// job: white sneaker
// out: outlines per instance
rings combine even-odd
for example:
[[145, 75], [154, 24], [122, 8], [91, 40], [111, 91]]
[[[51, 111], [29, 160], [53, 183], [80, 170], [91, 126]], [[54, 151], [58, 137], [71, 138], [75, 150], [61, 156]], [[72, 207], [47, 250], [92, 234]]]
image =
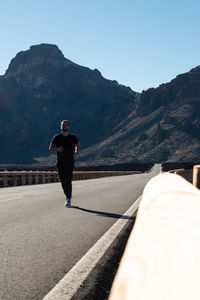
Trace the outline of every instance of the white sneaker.
[[66, 201], [64, 205], [64, 206], [71, 207], [71, 198], [67, 198], [66, 196]]

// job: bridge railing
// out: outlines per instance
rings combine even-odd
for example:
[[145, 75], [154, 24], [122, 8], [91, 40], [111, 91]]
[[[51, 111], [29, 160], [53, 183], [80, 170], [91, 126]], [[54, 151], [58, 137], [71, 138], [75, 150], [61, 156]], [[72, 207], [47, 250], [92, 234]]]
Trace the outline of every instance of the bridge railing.
[[[58, 173], [57, 171], [35, 171], [29, 170], [31, 171], [4, 171], [0, 172], [0, 187], [4, 187], [22, 185], [39, 184], [46, 183], [59, 182], [59, 178]], [[111, 176], [129, 175], [132, 174], [139, 173], [141, 172], [133, 171], [75, 171], [73, 174], [73, 180], [81, 180], [97, 178]]]
[[194, 169], [179, 169], [171, 170], [168, 172], [176, 174], [181, 176], [194, 185], [195, 187], [200, 188], [200, 165], [196, 165], [192, 168]]

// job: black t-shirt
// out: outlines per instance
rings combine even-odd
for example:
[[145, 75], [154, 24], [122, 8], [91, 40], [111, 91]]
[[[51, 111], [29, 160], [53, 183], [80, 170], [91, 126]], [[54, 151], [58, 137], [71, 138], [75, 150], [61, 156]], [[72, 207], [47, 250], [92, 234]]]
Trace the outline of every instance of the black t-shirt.
[[62, 152], [58, 152], [57, 150], [57, 156], [58, 162], [62, 162], [68, 159], [73, 158], [74, 151], [75, 149], [75, 145], [78, 144], [78, 138], [74, 135], [70, 134], [67, 136], [65, 136], [60, 133], [60, 134], [55, 135], [52, 140], [52, 144], [53, 144], [57, 147], [63, 146], [64, 150]]

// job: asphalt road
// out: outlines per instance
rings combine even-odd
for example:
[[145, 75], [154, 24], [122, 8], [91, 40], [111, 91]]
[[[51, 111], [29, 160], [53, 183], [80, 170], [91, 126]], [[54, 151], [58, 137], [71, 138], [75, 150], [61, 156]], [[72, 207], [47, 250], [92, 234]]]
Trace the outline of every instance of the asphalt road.
[[73, 182], [73, 191], [72, 208], [68, 208], [64, 207], [64, 197], [61, 188], [60, 183], [3, 188], [0, 191], [0, 299], [5, 300], [21, 300], [42, 299], [54, 286], [95, 243], [132, 204], [141, 194], [146, 183], [154, 176], [160, 172], [160, 166], [155, 166], [151, 172], [142, 174], [103, 178]]

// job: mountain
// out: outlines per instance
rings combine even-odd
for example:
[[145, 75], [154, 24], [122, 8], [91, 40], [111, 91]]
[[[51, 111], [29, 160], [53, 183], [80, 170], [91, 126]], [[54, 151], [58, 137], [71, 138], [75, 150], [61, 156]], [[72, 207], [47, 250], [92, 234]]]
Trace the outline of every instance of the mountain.
[[139, 94], [113, 80], [105, 79], [97, 69], [92, 70], [86, 67], [81, 66], [65, 58], [57, 46], [49, 44], [31, 46], [29, 50], [20, 52], [12, 60], [4, 76], [0, 76], [0, 118], [1, 122], [0, 133], [0, 163], [30, 164], [36, 162], [47, 165], [55, 163], [55, 155], [49, 153], [48, 148], [52, 136], [60, 131], [60, 120], [69, 119], [71, 123], [71, 132], [78, 136], [81, 144], [81, 150], [76, 166], [128, 163], [171, 162], [189, 162], [200, 161], [200, 66], [186, 73], [179, 75], [169, 83], [162, 84], [157, 88], [151, 88]]
[[134, 92], [129, 88], [119, 84], [115, 81], [105, 79], [97, 69], [93, 70], [79, 65], [65, 58], [62, 53], [56, 45], [46, 44], [31, 46], [29, 50], [20, 52], [12, 60], [4, 76], [0, 76], [0, 119], [2, 125], [0, 129], [0, 144], [3, 145], [0, 149], [0, 163], [33, 163], [35, 157], [45, 157], [49, 155], [48, 147], [52, 136], [60, 131], [60, 121], [64, 119], [70, 119], [72, 132], [78, 136], [80, 140], [82, 149], [98, 143], [112, 135], [117, 124], [123, 121], [132, 110], [136, 97], [137, 99], [138, 93]]
[[120, 123], [114, 128], [114, 133], [100, 143], [92, 146], [82, 151], [80, 158], [82, 165], [89, 164], [89, 165], [124, 162], [196, 162], [200, 161], [200, 65], [187, 73], [179, 75], [169, 83], [160, 85], [158, 88], [152, 88], [142, 92], [142, 93], [134, 103], [133, 111]]

